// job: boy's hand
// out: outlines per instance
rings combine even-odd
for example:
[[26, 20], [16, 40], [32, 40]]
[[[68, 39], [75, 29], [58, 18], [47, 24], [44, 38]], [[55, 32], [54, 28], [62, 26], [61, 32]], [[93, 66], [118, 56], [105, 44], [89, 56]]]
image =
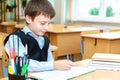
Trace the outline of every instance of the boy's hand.
[[71, 68], [72, 66], [76, 66], [77, 65], [73, 62], [69, 60], [70, 61], [66, 60], [57, 60], [59, 61], [55, 61], [54, 64], [54, 69], [59, 70], [67, 70]]

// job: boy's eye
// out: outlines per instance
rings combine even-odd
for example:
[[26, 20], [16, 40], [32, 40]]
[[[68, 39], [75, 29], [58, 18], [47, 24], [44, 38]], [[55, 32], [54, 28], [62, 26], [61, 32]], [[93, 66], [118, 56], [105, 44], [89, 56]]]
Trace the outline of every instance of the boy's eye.
[[52, 23], [50, 22], [47, 24], [50, 25]]
[[45, 24], [49, 25], [51, 23], [44, 22], [39, 23], [42, 25], [47, 25]]
[[44, 22], [39, 23], [42, 25], [43, 25], [47, 24]]

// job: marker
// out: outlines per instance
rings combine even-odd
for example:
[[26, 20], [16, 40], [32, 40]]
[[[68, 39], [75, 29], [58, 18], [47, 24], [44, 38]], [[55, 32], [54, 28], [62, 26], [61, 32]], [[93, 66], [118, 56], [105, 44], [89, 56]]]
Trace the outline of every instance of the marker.
[[22, 75], [25, 75], [27, 72], [28, 64], [23, 64], [22, 69]]
[[13, 67], [10, 65], [8, 67], [8, 73], [13, 75], [14, 73]]
[[16, 53], [15, 53], [13, 48], [10, 48], [10, 57], [11, 59], [15, 59]]

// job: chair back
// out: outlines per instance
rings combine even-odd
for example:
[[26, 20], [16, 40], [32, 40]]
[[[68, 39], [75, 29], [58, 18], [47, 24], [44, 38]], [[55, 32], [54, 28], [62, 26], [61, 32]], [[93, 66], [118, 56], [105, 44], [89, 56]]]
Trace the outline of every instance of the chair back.
[[8, 57], [5, 51], [4, 46], [4, 42], [5, 38], [9, 35], [6, 33], [4, 33], [0, 32], [0, 51], [3, 61], [3, 65], [7, 67], [8, 65]]

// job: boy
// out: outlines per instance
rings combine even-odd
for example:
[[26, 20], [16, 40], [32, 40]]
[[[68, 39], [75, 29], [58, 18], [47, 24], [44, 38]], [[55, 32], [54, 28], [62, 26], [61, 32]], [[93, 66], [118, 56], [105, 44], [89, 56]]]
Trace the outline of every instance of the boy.
[[54, 70], [52, 69], [61, 70], [65, 70], [69, 69], [73, 66], [75, 65], [72, 61], [62, 60], [54, 61], [52, 55], [50, 47], [50, 43], [49, 39], [45, 36], [44, 35], [46, 31], [47, 31], [52, 18], [55, 16], [55, 12], [52, 6], [49, 2], [48, 0], [30, 0], [26, 7], [25, 12], [25, 17], [27, 25], [21, 30], [16, 31], [11, 34], [6, 38], [5, 43], [5, 47], [6, 51], [10, 56], [9, 52], [9, 48], [13, 47], [18, 56], [23, 56], [26, 52], [25, 46], [27, 43], [28, 47], [28, 53], [30, 61], [28, 69], [28, 71], [37, 71]]

